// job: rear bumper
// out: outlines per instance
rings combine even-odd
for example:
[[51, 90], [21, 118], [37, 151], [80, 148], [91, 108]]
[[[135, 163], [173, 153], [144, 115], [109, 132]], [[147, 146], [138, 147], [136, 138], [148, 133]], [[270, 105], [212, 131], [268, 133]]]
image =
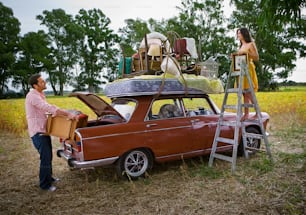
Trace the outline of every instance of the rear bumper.
[[69, 166], [75, 168], [88, 168], [92, 167], [105, 166], [113, 164], [119, 157], [114, 157], [102, 159], [97, 160], [83, 161], [78, 161], [64, 153], [64, 150], [60, 149], [58, 150], [57, 151], [57, 156], [62, 158], [66, 160], [67, 161]]

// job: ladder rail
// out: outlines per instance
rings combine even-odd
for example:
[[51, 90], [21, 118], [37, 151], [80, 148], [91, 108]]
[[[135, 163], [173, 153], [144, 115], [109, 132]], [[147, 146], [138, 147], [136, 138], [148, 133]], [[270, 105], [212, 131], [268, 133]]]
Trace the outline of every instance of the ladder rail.
[[[217, 127], [214, 138], [213, 143], [217, 143], [217, 139], [220, 135], [221, 128], [220, 124], [223, 120], [224, 113], [225, 109], [225, 105], [227, 102], [228, 94], [226, 92], [225, 95], [222, 103], [220, 115], [217, 125]], [[212, 154], [214, 155], [216, 154], [217, 144], [213, 144], [211, 151], [211, 152], [209, 160], [209, 166], [212, 166], [213, 162], [214, 156], [212, 156]], [[225, 92], [229, 89], [230, 82], [230, 78], [229, 78], [228, 77], [227, 82]], [[231, 68], [233, 68], [233, 61], [231, 64]], [[229, 72], [229, 77], [231, 75]]]
[[[247, 78], [249, 85], [252, 98], [252, 102], [253, 104], [258, 118], [260, 130], [261, 130], [261, 134], [263, 135], [263, 139], [265, 144], [267, 153], [270, 159], [271, 160], [272, 160], [272, 156], [265, 130], [263, 124], [260, 107], [259, 107], [256, 95], [255, 94], [254, 88], [250, 76], [247, 66], [248, 65], [243, 63], [242, 66], [242, 68]], [[242, 141], [244, 142], [244, 150], [245, 152], [247, 147], [246, 145], [246, 141]], [[243, 123], [242, 122], [244, 130], [245, 132], [245, 124]], [[246, 135], [244, 135], [243, 136], [246, 140]]]

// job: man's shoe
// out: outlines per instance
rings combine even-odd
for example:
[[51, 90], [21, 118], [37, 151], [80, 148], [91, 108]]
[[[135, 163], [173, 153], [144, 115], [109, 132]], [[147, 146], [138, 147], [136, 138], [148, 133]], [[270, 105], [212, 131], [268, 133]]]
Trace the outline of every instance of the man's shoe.
[[50, 186], [47, 190], [47, 191], [52, 192], [56, 191], [57, 188], [54, 186]]
[[60, 179], [58, 178], [52, 178], [52, 183], [56, 183], [60, 181]]

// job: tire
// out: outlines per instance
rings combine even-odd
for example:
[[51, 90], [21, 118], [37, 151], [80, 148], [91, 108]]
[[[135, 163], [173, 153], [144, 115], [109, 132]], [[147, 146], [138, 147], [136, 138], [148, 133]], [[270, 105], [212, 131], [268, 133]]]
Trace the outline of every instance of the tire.
[[[254, 150], [250, 149], [247, 149], [249, 154], [255, 154], [257, 150], [256, 149], [260, 149], [261, 141], [260, 139], [250, 138], [252, 137], [247, 137], [247, 144], [246, 142], [247, 147], [249, 147], [254, 148], [254, 149]], [[246, 130], [247, 133], [260, 134], [260, 132], [257, 128], [253, 127], [247, 127]], [[238, 149], [238, 154], [239, 156], [243, 156], [244, 155], [243, 144], [243, 139], [241, 136], [241, 144], [239, 144]]]
[[57, 157], [61, 158], [61, 154], [63, 151], [64, 150], [60, 149], [59, 150], [58, 149], [56, 153]]
[[144, 176], [147, 170], [151, 169], [152, 165], [152, 157], [151, 153], [146, 150], [142, 149], [136, 149], [128, 152], [119, 158], [117, 165], [117, 173], [119, 177], [124, 178], [133, 179], [131, 180]]

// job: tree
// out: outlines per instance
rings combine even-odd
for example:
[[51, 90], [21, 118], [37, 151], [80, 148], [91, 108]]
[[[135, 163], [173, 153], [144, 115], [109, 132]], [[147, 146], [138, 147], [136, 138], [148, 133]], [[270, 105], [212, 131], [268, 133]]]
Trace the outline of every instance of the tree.
[[24, 35], [21, 39], [19, 44], [19, 48], [18, 57], [16, 62], [13, 67], [13, 86], [16, 87], [21, 85], [22, 89], [25, 95], [30, 89], [30, 87], [28, 84], [28, 80], [31, 75], [49, 69], [51, 64], [50, 60], [48, 58], [50, 51], [48, 47], [49, 44], [47, 39], [47, 35], [42, 30], [37, 32], [30, 32]]
[[8, 88], [7, 82], [11, 76], [11, 67], [15, 60], [15, 56], [17, 49], [19, 39], [20, 27], [20, 23], [17, 18], [15, 18], [11, 9], [6, 7], [0, 2], [0, 97], [2, 97], [5, 92]]
[[[259, 81], [260, 89], [264, 89], [268, 88], [274, 77], [286, 79], [295, 67], [294, 63], [299, 55], [301, 57], [305, 56], [305, 46], [302, 41], [305, 37], [305, 18], [301, 17], [299, 19], [301, 1], [279, 1], [269, 0], [265, 1], [259, 0], [233, 0], [232, 2], [236, 8], [231, 18], [229, 28], [235, 28], [245, 26], [250, 30], [256, 42], [260, 57], [260, 61], [256, 68]], [[259, 7], [254, 7], [254, 5], [259, 5]]]
[[119, 32], [121, 41], [120, 43], [122, 51], [123, 51], [126, 56], [132, 56], [138, 49], [141, 42], [145, 35], [146, 34], [150, 33], [149, 27], [147, 22], [143, 20], [139, 19], [134, 20], [132, 19], [127, 19], [126, 21], [125, 19], [126, 26], [122, 28], [119, 28]]
[[[306, 0], [293, 0], [287, 1], [271, 0], [267, 0], [265, 1], [261, 1], [260, 6], [263, 10], [259, 18], [264, 25], [269, 25], [274, 23], [275, 21], [280, 20], [283, 22], [288, 22], [286, 21], [291, 20], [293, 25], [300, 25], [299, 23], [303, 18], [301, 12], [301, 8], [305, 8], [306, 4]], [[305, 30], [304, 33], [305, 35]]]
[[[140, 46], [136, 41], [141, 41], [145, 34], [151, 31], [156, 31], [162, 33], [167, 36], [173, 46], [174, 39], [173, 32], [175, 32], [181, 37], [189, 37], [194, 38], [199, 50], [200, 58], [198, 61], [206, 60], [210, 57], [218, 58], [220, 56], [226, 56], [218, 59], [222, 63], [219, 72], [219, 76], [228, 71], [229, 67], [229, 61], [227, 58], [234, 49], [234, 38], [228, 36], [222, 9], [222, 1], [216, 0], [181, 0], [181, 6], [177, 7], [178, 11], [179, 11], [178, 16], [175, 16], [167, 20], [163, 19], [160, 22], [153, 19], [149, 19], [148, 22], [141, 20], [126, 20], [127, 26], [120, 29], [121, 37], [123, 41], [135, 50]], [[126, 51], [131, 49], [125, 48]]]
[[56, 67], [54, 70], [48, 70], [49, 79], [50, 83], [55, 95], [63, 95], [64, 84], [67, 84], [72, 77], [72, 69], [76, 62], [78, 57], [77, 52], [77, 42], [79, 39], [80, 32], [78, 26], [74, 23], [71, 15], [66, 14], [64, 10], [60, 9], [55, 9], [51, 11], [43, 11], [43, 15], [38, 15], [37, 19], [41, 21], [41, 24], [46, 26], [48, 29], [48, 38], [51, 52], [50, 57]]
[[82, 88], [86, 85], [88, 86], [88, 90], [91, 92], [97, 91], [100, 84], [104, 83], [101, 79], [103, 76], [106, 79], [111, 81], [114, 80], [117, 63], [118, 50], [115, 48], [115, 44], [119, 41], [118, 37], [109, 27], [110, 19], [104, 15], [102, 11], [98, 9], [95, 9], [87, 11], [83, 9], [75, 16], [76, 22], [80, 28], [82, 33], [80, 42], [79, 47], [79, 53], [80, 57], [79, 62], [82, 70], [77, 81], [77, 87]]
[[[222, 8], [222, 1], [216, 0], [182, 0], [181, 5], [178, 9], [179, 9], [179, 14], [177, 18], [173, 18], [169, 20], [167, 28], [168, 30], [173, 29], [181, 35], [181, 36], [194, 38], [199, 47], [198, 46], [199, 51], [200, 61], [206, 61], [209, 57], [213, 57], [218, 60], [221, 64], [219, 71], [219, 78], [224, 73], [228, 72], [229, 68], [229, 61], [227, 57], [233, 52], [234, 48], [234, 39], [227, 34], [226, 24]], [[217, 57], [224, 56], [221, 58]]]

